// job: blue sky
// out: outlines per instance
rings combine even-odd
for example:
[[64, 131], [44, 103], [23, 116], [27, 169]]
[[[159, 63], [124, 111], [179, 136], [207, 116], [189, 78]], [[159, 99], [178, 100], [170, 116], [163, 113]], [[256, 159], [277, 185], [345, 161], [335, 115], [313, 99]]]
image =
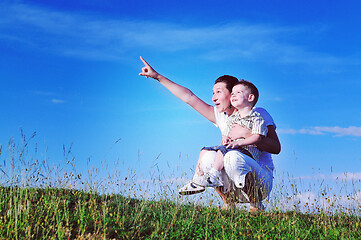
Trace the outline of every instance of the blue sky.
[[282, 145], [282, 152], [273, 158], [278, 173], [286, 173], [301, 179], [333, 179], [346, 173], [354, 179], [361, 179], [361, 156], [359, 152], [361, 135], [361, 112], [359, 95], [361, 91], [361, 33], [358, 26], [361, 22], [361, 3], [357, 1], [192, 1], [20, 1], [5, 1], [0, 2], [0, 98], [1, 102], [0, 141], [4, 150], [11, 136], [19, 142], [21, 127], [28, 138], [35, 131], [36, 137], [32, 141], [39, 145], [39, 157], [46, 156], [51, 164], [64, 163], [63, 146], [67, 149], [71, 146], [79, 171], [86, 171], [88, 158], [97, 168], [105, 161], [112, 163], [118, 161], [121, 166], [120, 176], [129, 174], [127, 169], [135, 169], [141, 177], [148, 178], [148, 172], [156, 166], [165, 175], [174, 169], [190, 174], [202, 146], [219, 144], [221, 138], [219, 130], [189, 107], [169, 93], [155, 81], [138, 76], [142, 66], [139, 56], [143, 56], [156, 70], [176, 82], [189, 88], [202, 99], [211, 104], [213, 81], [221, 75], [227, 74], [253, 81], [260, 90], [259, 106], [266, 108], [276, 121], [278, 134]]

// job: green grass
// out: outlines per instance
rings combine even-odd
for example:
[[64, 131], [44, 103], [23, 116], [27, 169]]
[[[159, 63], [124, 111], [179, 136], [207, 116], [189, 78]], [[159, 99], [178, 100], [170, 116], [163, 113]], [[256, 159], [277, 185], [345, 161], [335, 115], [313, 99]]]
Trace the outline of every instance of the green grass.
[[99, 195], [76, 190], [47, 188], [43, 189], [8, 187], [0, 187], [0, 239], [136, 239], [276, 239], [361, 239], [361, 218], [344, 214], [333, 215], [319, 214], [303, 214], [295, 212], [264, 212], [253, 215], [241, 210], [220, 210], [214, 207], [206, 207], [193, 204], [183, 204], [165, 200], [157, 201], [147, 201], [124, 197], [120, 195]]
[[108, 168], [102, 160], [101, 169], [91, 167], [91, 158], [88, 159], [86, 168], [82, 166], [83, 173], [77, 170], [75, 158], [71, 150], [71, 144], [68, 149], [63, 146], [63, 159], [54, 161], [57, 165], [50, 166], [46, 152], [40, 152], [36, 143], [32, 144], [31, 140], [35, 137], [35, 133], [28, 139], [22, 132], [19, 144], [12, 137], [6, 147], [0, 146], [0, 239], [213, 239], [361, 239], [361, 225], [360, 181], [335, 181], [331, 187], [322, 182], [313, 181], [308, 185], [289, 176], [276, 176], [278, 183], [274, 185], [269, 201], [264, 201], [268, 211], [252, 215], [241, 208], [223, 211], [216, 206], [221, 204], [214, 191], [208, 190], [204, 193], [193, 196], [179, 197], [177, 190], [184, 179], [190, 179], [184, 172], [174, 172], [174, 163], [171, 167], [167, 175], [154, 168], [148, 170], [150, 177], [139, 175], [135, 170], [116, 168], [122, 164], [118, 162]]

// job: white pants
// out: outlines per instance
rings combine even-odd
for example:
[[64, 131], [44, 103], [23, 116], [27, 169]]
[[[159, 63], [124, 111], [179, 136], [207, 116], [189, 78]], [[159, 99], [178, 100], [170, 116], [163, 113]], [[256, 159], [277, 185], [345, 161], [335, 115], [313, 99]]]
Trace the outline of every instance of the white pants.
[[[265, 167], [260, 166], [255, 160], [248, 156], [237, 151], [229, 151], [224, 157], [224, 168], [222, 171], [222, 179], [225, 192], [234, 191], [239, 191], [239, 189], [235, 187], [235, 183], [238, 183], [244, 186], [245, 182], [245, 177], [248, 172], [252, 172], [255, 177], [256, 182], [261, 189], [263, 197], [264, 198], [268, 196], [272, 189], [273, 177], [273, 171]], [[212, 167], [216, 155], [216, 151], [207, 151], [202, 157], [200, 166], [204, 173], [209, 172]], [[240, 195], [240, 202], [247, 202], [247, 199], [242, 199], [242, 195]]]

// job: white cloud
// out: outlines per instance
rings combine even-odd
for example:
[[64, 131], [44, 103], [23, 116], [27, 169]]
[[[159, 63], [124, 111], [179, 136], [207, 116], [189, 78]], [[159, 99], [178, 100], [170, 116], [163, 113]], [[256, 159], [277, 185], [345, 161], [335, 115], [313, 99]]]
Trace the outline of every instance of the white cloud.
[[337, 137], [338, 136], [342, 136], [346, 135], [353, 136], [361, 137], [361, 127], [360, 127], [351, 126], [347, 128], [335, 127], [315, 127], [315, 130], [318, 131], [322, 132], [335, 133]]
[[44, 96], [51, 96], [56, 95], [56, 93], [48, 91], [34, 91], [34, 94]]
[[307, 175], [302, 176], [294, 177], [291, 179], [298, 180], [327, 180], [344, 181], [348, 181], [361, 180], [361, 172], [354, 172], [356, 173], [350, 172], [346, 172], [344, 173], [323, 174]]
[[37, 91], [33, 91], [33, 94], [40, 96], [46, 96], [48, 99], [45, 101], [49, 101], [49, 98], [51, 98], [50, 101], [51, 103], [58, 104], [62, 104], [67, 102], [66, 100], [62, 99], [61, 100], [61, 95], [55, 92], [50, 91], [46, 91], [36, 90]]
[[293, 134], [291, 135], [300, 134], [304, 134], [319, 135], [323, 133], [310, 129], [293, 129], [289, 128], [287, 129], [283, 129], [279, 128], [278, 130], [277, 128], [277, 132], [280, 134]]
[[342, 174], [333, 174], [332, 176], [334, 180], [361, 180], [361, 172], [354, 173], [350, 172], [346, 172]]
[[326, 134], [329, 133], [334, 134], [334, 136], [339, 137], [344, 136], [348, 136], [361, 137], [361, 127], [359, 127], [351, 126], [346, 128], [338, 127], [319, 127], [315, 126], [317, 127], [313, 127], [301, 129], [291, 129], [293, 128], [285, 129], [278, 129], [278, 133], [283, 134], [294, 134], [292, 135], [299, 134], [320, 135]]
[[236, 22], [226, 24], [201, 27], [193, 26], [187, 26], [171, 23], [144, 21], [133, 21], [118, 19], [106, 19], [98, 15], [94, 16], [88, 14], [64, 12], [35, 7], [23, 4], [15, 4], [7, 6], [3, 4], [4, 8], [0, 13], [3, 17], [0, 21], [0, 37], [9, 41], [25, 42], [29, 45], [56, 54], [88, 59], [107, 60], [121, 59], [129, 56], [129, 52], [137, 52], [149, 49], [154, 51], [173, 52], [185, 50], [192, 50], [196, 56], [212, 60], [244, 58], [250, 60], [276, 61], [284, 63], [303, 63], [311, 64], [318, 62], [329, 64], [335, 63], [340, 60], [330, 55], [309, 51], [304, 47], [294, 45], [285, 39], [289, 34], [296, 35], [303, 35], [313, 31], [311, 26], [294, 28], [257, 24], [248, 24]]
[[52, 103], [59, 104], [66, 103], [66, 101], [61, 99], [57, 99], [53, 98], [51, 101]]
[[283, 98], [279, 97], [275, 97], [274, 100], [274, 101], [281, 102], [283, 101]]
[[[182, 177], [172, 177], [174, 178], [164, 179], [158, 179], [157, 183], [162, 184], [168, 184], [181, 185], [186, 184], [189, 180], [189, 179]], [[141, 179], [137, 180], [137, 183], [141, 184], [142, 183], [154, 183], [155, 181], [155, 179]]]
[[281, 199], [275, 203], [278, 209], [282, 211], [291, 211], [296, 210], [305, 213], [324, 212], [334, 214], [332, 213], [342, 212], [348, 214], [361, 214], [358, 212], [359, 208], [359, 204], [361, 197], [361, 192], [359, 191], [351, 193], [345, 195], [341, 194], [333, 194], [325, 193], [321, 194], [319, 193], [317, 194], [309, 189], [308, 191], [298, 193], [289, 195], [289, 197]]

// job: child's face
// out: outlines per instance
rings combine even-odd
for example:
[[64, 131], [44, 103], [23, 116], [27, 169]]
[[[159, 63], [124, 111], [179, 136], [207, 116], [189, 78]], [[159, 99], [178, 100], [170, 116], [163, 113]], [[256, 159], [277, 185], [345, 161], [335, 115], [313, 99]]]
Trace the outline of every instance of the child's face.
[[222, 82], [219, 82], [215, 84], [213, 88], [213, 95], [212, 100], [215, 104], [216, 108], [218, 112], [224, 112], [228, 110], [231, 103], [230, 102], [230, 98], [231, 94], [227, 88], [226, 87], [226, 83]]
[[243, 85], [240, 84], [233, 87], [231, 95], [231, 105], [238, 109], [243, 108], [249, 106], [251, 100], [250, 95], [251, 97], [250, 91], [248, 88]]

